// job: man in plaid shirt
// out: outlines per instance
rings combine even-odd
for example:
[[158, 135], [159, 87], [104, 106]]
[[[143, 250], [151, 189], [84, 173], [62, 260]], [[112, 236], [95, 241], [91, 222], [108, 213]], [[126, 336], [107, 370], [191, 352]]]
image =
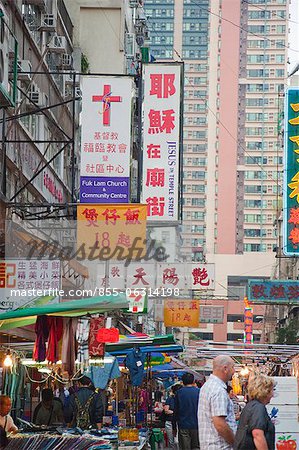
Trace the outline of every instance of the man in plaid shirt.
[[219, 355], [213, 361], [213, 373], [201, 389], [198, 408], [198, 426], [199, 432], [200, 448], [204, 450], [233, 450], [234, 437], [237, 427], [234, 414], [233, 406], [227, 392], [227, 387], [226, 383], [231, 380], [234, 373], [234, 362], [229, 356], [223, 355]]

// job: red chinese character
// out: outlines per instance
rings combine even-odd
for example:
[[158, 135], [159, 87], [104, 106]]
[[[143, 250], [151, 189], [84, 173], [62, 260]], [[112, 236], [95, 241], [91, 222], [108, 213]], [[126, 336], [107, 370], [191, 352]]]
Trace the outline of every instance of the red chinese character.
[[194, 268], [192, 272], [193, 278], [193, 285], [199, 284], [202, 286], [209, 286], [210, 284], [210, 279], [208, 278], [208, 274], [206, 269], [204, 268]]
[[131, 224], [138, 224], [142, 223], [139, 220], [139, 209], [133, 209], [128, 208], [128, 209], [124, 215], [126, 217], [126, 221], [125, 223], [126, 225]]
[[101, 133], [99, 132], [95, 132], [94, 135], [94, 139], [96, 140], [100, 140], [101, 138]]
[[293, 228], [290, 232], [289, 237], [288, 237], [293, 243], [293, 245], [299, 243], [299, 228]]
[[176, 270], [175, 268], [167, 268], [163, 270], [163, 284], [167, 283], [166, 282], [175, 286], [176, 286], [179, 281], [178, 275], [176, 273], [175, 274]]
[[119, 173], [123, 173], [124, 171], [124, 167], [119, 164], [115, 167], [115, 172]]
[[166, 305], [168, 309], [171, 309], [169, 310], [174, 311], [174, 302], [172, 301], [167, 301]]
[[151, 86], [150, 95], [157, 95], [157, 98], [167, 98], [172, 95], [176, 92], [176, 90], [174, 86], [175, 74], [151, 74], [150, 76], [151, 82]]
[[116, 132], [111, 132], [110, 137], [111, 135], [111, 140], [118, 140], [118, 133]]
[[267, 298], [267, 295], [265, 291], [265, 285], [252, 285], [251, 288], [251, 293], [253, 298], [259, 298], [263, 297]]
[[101, 286], [102, 287], [106, 288], [109, 287], [109, 278], [106, 274], [102, 279]]
[[284, 298], [286, 297], [284, 287], [283, 285], [279, 285], [277, 286], [272, 286], [271, 288], [269, 297], [272, 298]]
[[116, 224], [116, 220], [121, 217], [117, 214], [117, 213], [116, 209], [109, 210], [108, 207], [102, 214], [105, 218], [105, 222], [107, 226], [110, 218], [111, 219], [113, 220], [109, 223], [112, 223], [114, 225]]
[[197, 310], [198, 308], [198, 303], [196, 301], [192, 301], [190, 306], [189, 309], [193, 310]]
[[96, 164], [96, 173], [104, 173], [104, 164]]
[[165, 197], [159, 197], [161, 198], [155, 197], [149, 197], [146, 199], [147, 205], [147, 215], [150, 216], [163, 216], [164, 214], [165, 201]]
[[119, 144], [118, 147], [119, 153], [125, 153], [127, 148], [127, 145], [125, 144]]
[[108, 164], [106, 168], [109, 173], [113, 171], [114, 170], [114, 166], [110, 164], [109, 165]]
[[188, 315], [187, 313], [184, 315], [184, 319], [183, 320], [187, 322], [190, 322], [191, 321], [191, 317], [189, 313]]
[[142, 278], [147, 275], [146, 274], [143, 268], [140, 268], [136, 269], [136, 273], [137, 272], [134, 276], [134, 278], [136, 278], [135, 282], [132, 284], [135, 285], [139, 283], [139, 281], [142, 282], [143, 285], [149, 285], [149, 283], [145, 280]]
[[157, 186], [164, 187], [165, 185], [165, 173], [164, 169], [155, 168], [153, 169], [147, 169], [146, 176], [146, 186], [151, 186], [155, 187]]
[[180, 310], [184, 310], [185, 308], [185, 303], [183, 301], [179, 301], [178, 304], [178, 309]]
[[299, 299], [299, 286], [289, 286], [287, 289], [287, 295], [288, 299]]
[[174, 121], [174, 111], [173, 109], [167, 110], [163, 110], [162, 113], [162, 118], [161, 115], [161, 111], [157, 111], [152, 109], [149, 111], [148, 118], [149, 116], [150, 125], [148, 131], [149, 134], [154, 134], [161, 133], [165, 130], [166, 133], [171, 133], [171, 131], [175, 128]]
[[123, 232], [121, 232], [118, 237], [117, 245], [121, 245], [128, 248], [131, 246], [131, 242], [130, 237], [129, 235], [125, 235]]
[[91, 209], [86, 208], [82, 213], [85, 217], [89, 223], [88, 227], [89, 226], [93, 226], [98, 227], [97, 222], [98, 213], [97, 213], [95, 208]]
[[111, 269], [111, 273], [112, 277], [120, 277], [120, 271], [119, 267], [115, 266], [114, 265]]
[[116, 144], [109, 144], [108, 142], [107, 147], [107, 152], [110, 153], [116, 153]]
[[294, 223], [295, 225], [299, 224], [299, 208], [291, 208], [290, 213], [290, 217], [288, 221], [290, 223]]
[[148, 146], [147, 144], [147, 154], [149, 159], [157, 158], [161, 158], [160, 149], [160, 145], [149, 144]]

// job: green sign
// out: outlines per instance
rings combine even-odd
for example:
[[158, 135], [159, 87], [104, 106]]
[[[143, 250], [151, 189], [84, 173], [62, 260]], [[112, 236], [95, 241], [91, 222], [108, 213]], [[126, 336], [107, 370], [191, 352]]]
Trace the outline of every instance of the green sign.
[[285, 97], [285, 120], [284, 141], [285, 145], [284, 154], [284, 204], [283, 209], [284, 213], [283, 220], [283, 251], [286, 256], [299, 256], [299, 88], [292, 87], [287, 89]]

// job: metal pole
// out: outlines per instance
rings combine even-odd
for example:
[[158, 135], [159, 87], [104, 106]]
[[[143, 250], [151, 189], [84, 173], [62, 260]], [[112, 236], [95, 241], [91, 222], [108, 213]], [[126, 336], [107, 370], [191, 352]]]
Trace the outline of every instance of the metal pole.
[[3, 107], [3, 111], [2, 136], [2, 173], [1, 186], [1, 190], [4, 196], [6, 196], [6, 126], [5, 119], [6, 115], [6, 111]]
[[140, 74], [138, 80], [139, 80], [138, 89], [138, 171], [137, 192], [137, 203], [140, 203], [142, 183], [141, 184], [142, 176], [142, 158], [143, 154], [142, 147], [142, 72], [142, 66], [141, 64]]

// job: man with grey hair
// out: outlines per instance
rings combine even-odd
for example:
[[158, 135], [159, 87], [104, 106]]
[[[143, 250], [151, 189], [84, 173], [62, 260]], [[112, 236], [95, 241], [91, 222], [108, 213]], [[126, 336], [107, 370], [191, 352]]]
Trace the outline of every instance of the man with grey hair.
[[233, 406], [227, 392], [227, 382], [231, 380], [234, 373], [234, 362], [229, 356], [223, 355], [219, 355], [213, 361], [213, 373], [201, 389], [198, 408], [198, 423], [200, 448], [206, 450], [233, 450], [234, 437], [237, 427], [234, 414]]

